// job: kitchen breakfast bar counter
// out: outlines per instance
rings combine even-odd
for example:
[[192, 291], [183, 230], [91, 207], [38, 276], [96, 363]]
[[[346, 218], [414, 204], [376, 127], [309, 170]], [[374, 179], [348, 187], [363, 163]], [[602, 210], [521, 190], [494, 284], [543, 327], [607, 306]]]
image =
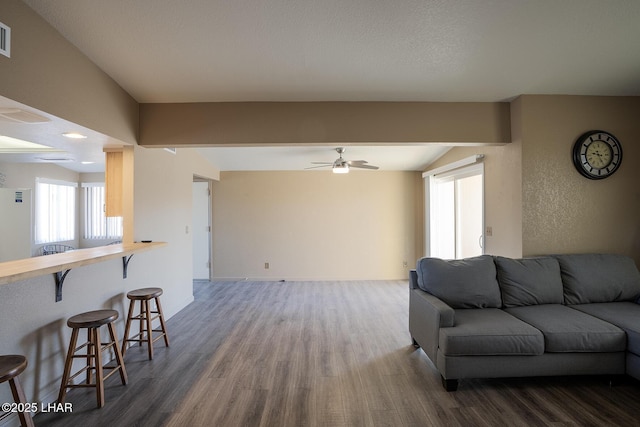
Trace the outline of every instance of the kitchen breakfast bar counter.
[[79, 249], [62, 253], [4, 262], [0, 263], [0, 286], [10, 283], [48, 274], [54, 274], [56, 279], [56, 301], [60, 301], [62, 297], [62, 287], [66, 276], [71, 269], [97, 263], [108, 260], [121, 257], [123, 261], [123, 277], [126, 278], [128, 264], [132, 256], [137, 253], [166, 246], [167, 242], [150, 242], [146, 243], [123, 243], [91, 248]]

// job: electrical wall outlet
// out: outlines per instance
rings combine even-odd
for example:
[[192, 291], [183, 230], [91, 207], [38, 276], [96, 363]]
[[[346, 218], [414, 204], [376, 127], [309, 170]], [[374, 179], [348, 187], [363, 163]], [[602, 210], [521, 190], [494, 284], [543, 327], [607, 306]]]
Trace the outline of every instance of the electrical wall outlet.
[[270, 268], [270, 264], [269, 262], [265, 262], [264, 265], [264, 269], [268, 269]]

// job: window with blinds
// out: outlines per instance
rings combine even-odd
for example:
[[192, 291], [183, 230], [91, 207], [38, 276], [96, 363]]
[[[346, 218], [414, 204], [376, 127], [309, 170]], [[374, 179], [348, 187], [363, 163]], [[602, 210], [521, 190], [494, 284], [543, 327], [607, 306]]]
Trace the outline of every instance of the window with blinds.
[[105, 217], [105, 188], [104, 183], [83, 183], [82, 187], [84, 203], [84, 239], [121, 239], [123, 227], [122, 224], [122, 217]]
[[35, 240], [36, 244], [67, 241], [75, 239], [76, 195], [77, 183], [53, 180], [42, 178], [36, 178], [35, 205]]

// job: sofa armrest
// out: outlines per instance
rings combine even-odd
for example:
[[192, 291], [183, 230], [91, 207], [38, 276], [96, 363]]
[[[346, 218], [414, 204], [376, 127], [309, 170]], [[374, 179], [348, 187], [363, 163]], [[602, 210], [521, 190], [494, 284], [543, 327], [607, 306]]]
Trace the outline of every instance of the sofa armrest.
[[418, 285], [418, 281], [417, 270], [413, 269], [409, 271], [409, 288], [412, 289], [419, 289]]
[[438, 298], [430, 294], [419, 289], [410, 289], [409, 314], [409, 329], [412, 339], [416, 341], [435, 365], [439, 339], [439, 330], [443, 327], [453, 327], [455, 323], [455, 310]]

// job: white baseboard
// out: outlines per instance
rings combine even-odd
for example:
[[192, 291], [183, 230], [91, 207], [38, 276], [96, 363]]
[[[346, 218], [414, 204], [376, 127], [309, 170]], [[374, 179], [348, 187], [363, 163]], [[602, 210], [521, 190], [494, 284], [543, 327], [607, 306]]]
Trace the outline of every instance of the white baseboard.
[[167, 320], [174, 316], [174, 315], [178, 313], [190, 304], [195, 301], [193, 294], [192, 294], [186, 298], [175, 308], [173, 310], [165, 311], [163, 303], [163, 312], [165, 320]]
[[211, 280], [213, 282], [224, 282], [229, 281], [233, 282], [244, 281], [267, 282], [324, 282], [328, 281], [335, 282], [370, 281], [408, 281], [408, 277], [396, 278], [347, 278], [325, 277], [277, 277], [257, 276], [255, 277], [216, 277]]

